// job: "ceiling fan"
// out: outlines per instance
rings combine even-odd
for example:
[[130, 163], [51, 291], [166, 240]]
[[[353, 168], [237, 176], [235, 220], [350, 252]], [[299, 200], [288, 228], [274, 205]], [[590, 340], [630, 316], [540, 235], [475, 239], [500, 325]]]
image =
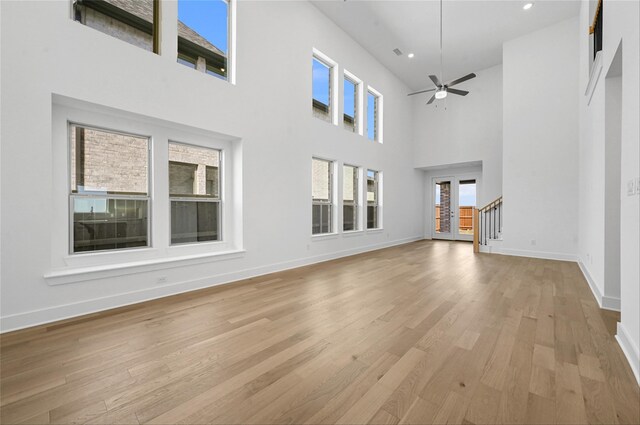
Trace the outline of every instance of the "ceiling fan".
[[429, 75], [429, 77], [435, 85], [437, 87], [434, 88], [422, 90], [408, 94], [410, 96], [428, 92], [435, 91], [434, 95], [428, 100], [427, 105], [432, 103], [437, 99], [442, 99], [446, 97], [448, 93], [450, 93], [462, 96], [466, 96], [469, 92], [464, 90], [449, 88], [453, 86], [476, 77], [476, 73], [471, 73], [445, 84], [441, 83], [442, 77], [442, 71], [443, 67], [442, 60], [442, 0], [440, 0], [440, 79], [435, 75]]

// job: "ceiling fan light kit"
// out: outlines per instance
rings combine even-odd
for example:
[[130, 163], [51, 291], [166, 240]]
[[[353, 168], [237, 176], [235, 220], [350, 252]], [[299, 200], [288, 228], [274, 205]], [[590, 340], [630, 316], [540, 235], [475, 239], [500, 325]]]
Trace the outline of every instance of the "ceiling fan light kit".
[[407, 94], [409, 96], [435, 91], [431, 98], [425, 103], [428, 105], [432, 103], [437, 99], [439, 100], [447, 97], [448, 93], [450, 93], [462, 96], [466, 96], [469, 92], [464, 90], [452, 89], [450, 87], [476, 77], [476, 73], [471, 73], [445, 84], [441, 84], [443, 66], [442, 57], [442, 0], [440, 0], [440, 79], [435, 75], [429, 75], [429, 77], [436, 87], [436, 88], [422, 90]]

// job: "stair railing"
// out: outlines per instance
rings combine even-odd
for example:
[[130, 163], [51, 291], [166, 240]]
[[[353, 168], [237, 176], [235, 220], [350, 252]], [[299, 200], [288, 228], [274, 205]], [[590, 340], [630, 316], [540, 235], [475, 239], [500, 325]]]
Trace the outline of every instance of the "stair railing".
[[487, 245], [489, 240], [494, 239], [498, 239], [502, 231], [502, 209], [503, 199], [502, 196], [489, 203], [483, 207], [475, 210], [474, 213], [474, 252], [479, 252], [479, 245]]

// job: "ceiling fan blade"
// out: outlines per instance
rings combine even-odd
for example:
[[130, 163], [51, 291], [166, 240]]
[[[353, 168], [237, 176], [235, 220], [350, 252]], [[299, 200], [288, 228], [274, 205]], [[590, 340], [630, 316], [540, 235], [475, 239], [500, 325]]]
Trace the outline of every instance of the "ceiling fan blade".
[[448, 87], [447, 92], [450, 93], [462, 96], [466, 96], [469, 92], [469, 91], [455, 89], [449, 88]]
[[432, 103], [433, 103], [433, 102], [435, 99], [435, 93], [429, 100], [426, 104], [428, 105]]
[[447, 87], [450, 87], [458, 84], [476, 77], [476, 75], [475, 73], [471, 73], [467, 75], [452, 81], [448, 84], [447, 83]]
[[432, 89], [427, 89], [411, 93], [406, 96], [410, 96], [423, 93], [432, 91], [437, 90], [434, 88]]
[[433, 75], [429, 75], [429, 77], [438, 88], [442, 86], [441, 82], [440, 81], [437, 76]]

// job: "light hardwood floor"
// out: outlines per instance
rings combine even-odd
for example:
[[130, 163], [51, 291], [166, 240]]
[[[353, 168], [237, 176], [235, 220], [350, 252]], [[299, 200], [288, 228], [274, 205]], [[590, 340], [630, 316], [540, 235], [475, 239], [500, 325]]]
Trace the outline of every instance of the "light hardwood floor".
[[471, 244], [423, 241], [133, 306], [74, 320], [1, 335], [1, 423], [256, 423], [424, 424], [429, 423], [517, 424], [548, 423], [640, 423], [640, 394], [631, 371], [613, 336], [617, 314], [601, 311], [575, 263], [481, 254], [473, 256]]

